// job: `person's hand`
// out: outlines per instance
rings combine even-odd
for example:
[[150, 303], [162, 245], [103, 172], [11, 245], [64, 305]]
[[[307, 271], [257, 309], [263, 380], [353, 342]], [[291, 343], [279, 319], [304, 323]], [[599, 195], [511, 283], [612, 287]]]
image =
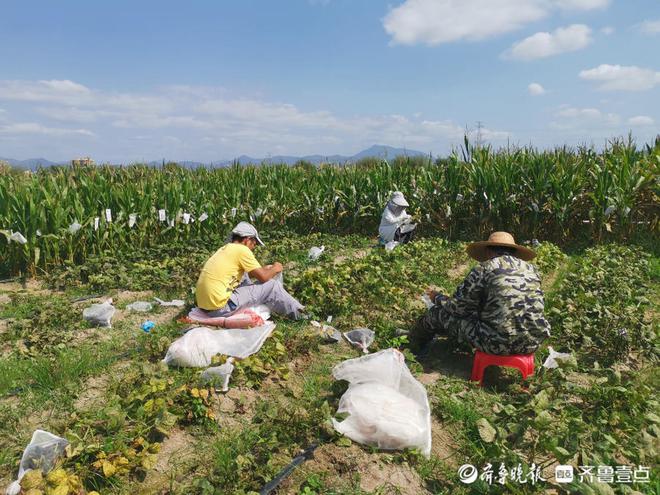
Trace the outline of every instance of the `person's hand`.
[[426, 295], [429, 297], [431, 301], [435, 303], [435, 299], [440, 293], [430, 288], [426, 290]]
[[272, 269], [274, 269], [276, 273], [281, 273], [283, 270], [283, 266], [281, 263], [277, 262], [276, 262], [271, 265], [272, 267]]

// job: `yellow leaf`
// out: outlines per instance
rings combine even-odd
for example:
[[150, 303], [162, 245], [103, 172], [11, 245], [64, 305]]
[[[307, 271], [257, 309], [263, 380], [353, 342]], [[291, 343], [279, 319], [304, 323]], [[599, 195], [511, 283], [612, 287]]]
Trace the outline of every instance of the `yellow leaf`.
[[25, 492], [25, 495], [43, 495], [43, 491], [35, 488], [31, 489], [30, 489]]
[[157, 460], [157, 456], [154, 454], [148, 454], [142, 459], [141, 464], [145, 469], [152, 469], [155, 467]]
[[116, 471], [115, 467], [111, 462], [104, 460], [102, 464], [102, 468], [104, 476], [108, 478], [114, 475]]
[[70, 492], [68, 484], [64, 483], [65, 484], [58, 485], [57, 487], [50, 491], [48, 495], [69, 495]]
[[65, 470], [61, 468], [52, 470], [47, 476], [46, 479], [50, 484], [57, 486], [66, 481], [67, 477], [67, 474]]
[[198, 398], [199, 396], [199, 390], [196, 388], [192, 388], [190, 392], [192, 396]]
[[43, 477], [42, 473], [40, 469], [35, 469], [31, 470], [28, 470], [20, 480], [20, 484], [23, 489], [28, 490], [34, 488], [39, 488], [43, 481]]
[[207, 389], [200, 389], [199, 392], [200, 397], [207, 400], [209, 393]]

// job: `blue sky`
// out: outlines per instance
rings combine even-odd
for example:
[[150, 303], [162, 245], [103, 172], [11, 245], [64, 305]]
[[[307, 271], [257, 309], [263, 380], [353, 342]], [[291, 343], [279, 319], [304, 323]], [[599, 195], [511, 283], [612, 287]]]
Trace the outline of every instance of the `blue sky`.
[[660, 0], [393, 0], [190, 1], [37, 2], [3, 2], [0, 18], [0, 156], [20, 159], [42, 157], [59, 161], [87, 155], [102, 163], [162, 159], [212, 161], [248, 154], [252, 156], [354, 153], [376, 143], [443, 154], [459, 143], [466, 128], [474, 135], [477, 120], [483, 122], [482, 138], [494, 145], [531, 143], [540, 147], [584, 143], [602, 146], [608, 138], [631, 133], [641, 142], [650, 141], [660, 130]]

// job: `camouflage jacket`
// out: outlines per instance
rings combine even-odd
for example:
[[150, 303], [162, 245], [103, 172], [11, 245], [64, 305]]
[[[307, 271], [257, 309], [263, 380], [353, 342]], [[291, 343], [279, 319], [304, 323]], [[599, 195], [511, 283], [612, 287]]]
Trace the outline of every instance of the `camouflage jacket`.
[[448, 316], [462, 318], [477, 319], [482, 330], [492, 335], [493, 340], [517, 348], [535, 348], [550, 335], [550, 326], [544, 315], [544, 299], [540, 284], [540, 276], [534, 266], [513, 256], [504, 255], [485, 261], [473, 268], [451, 298], [443, 306], [443, 312]]

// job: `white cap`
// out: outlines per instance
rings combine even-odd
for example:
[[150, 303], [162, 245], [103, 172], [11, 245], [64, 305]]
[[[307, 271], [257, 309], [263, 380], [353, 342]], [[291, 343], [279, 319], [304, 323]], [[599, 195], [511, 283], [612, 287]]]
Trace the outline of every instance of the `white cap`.
[[263, 246], [265, 245], [260, 238], [256, 229], [253, 225], [247, 222], [241, 222], [237, 224], [231, 232], [233, 234], [239, 235], [243, 237], [252, 237], [256, 239], [259, 244]]
[[394, 191], [390, 197], [390, 201], [394, 204], [398, 206], [404, 207], [408, 207], [410, 205], [409, 204], [406, 200], [402, 192], [398, 191]]

